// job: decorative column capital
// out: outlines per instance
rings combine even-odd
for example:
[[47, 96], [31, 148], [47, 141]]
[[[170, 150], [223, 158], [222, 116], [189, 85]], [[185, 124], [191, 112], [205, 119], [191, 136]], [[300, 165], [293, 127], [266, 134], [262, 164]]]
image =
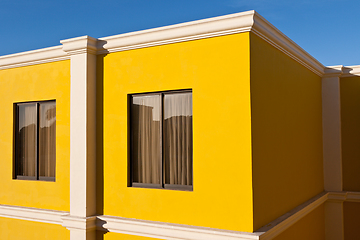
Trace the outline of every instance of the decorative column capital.
[[63, 51], [70, 55], [75, 55], [85, 53], [92, 54], [96, 55], [97, 51], [97, 43], [98, 39], [92, 37], [85, 35], [87, 36], [83, 36], [69, 39], [63, 40], [60, 41], [63, 46]]
[[339, 65], [337, 66], [333, 66], [327, 67], [325, 68], [323, 78], [342, 77], [340, 76], [342, 75], [344, 70], [344, 66], [343, 65]]

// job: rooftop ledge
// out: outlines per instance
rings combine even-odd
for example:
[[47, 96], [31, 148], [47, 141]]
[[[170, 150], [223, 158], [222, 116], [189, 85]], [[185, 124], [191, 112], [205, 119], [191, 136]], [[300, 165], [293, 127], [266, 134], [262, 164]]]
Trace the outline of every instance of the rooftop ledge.
[[31, 51], [8, 55], [0, 56], [0, 69], [4, 69], [70, 59], [70, 55], [80, 53], [87, 52], [93, 54], [105, 54], [115, 52], [181, 42], [213, 37], [245, 32], [252, 32], [320, 76], [324, 74], [326, 69], [323, 65], [256, 12], [252, 10], [244, 12], [172, 25], [122, 34], [97, 39], [87, 36], [73, 38], [60, 41], [63, 45]]

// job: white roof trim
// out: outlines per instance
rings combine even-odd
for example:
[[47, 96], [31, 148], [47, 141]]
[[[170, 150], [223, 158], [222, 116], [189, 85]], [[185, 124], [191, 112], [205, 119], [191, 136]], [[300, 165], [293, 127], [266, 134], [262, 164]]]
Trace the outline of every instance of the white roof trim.
[[257, 35], [295, 60], [320, 76], [324, 73], [324, 66], [289, 38], [271, 24], [260, 15], [254, 11], [248, 11], [246, 12], [238, 13], [195, 21], [146, 30], [122, 34], [104, 38], [100, 38], [98, 44], [98, 54], [109, 53], [134, 49], [174, 43], [206, 38], [226, 35], [244, 32], [253, 32]]
[[253, 23], [253, 17], [256, 11], [248, 11], [239, 13], [189, 22], [151, 29], [122, 34], [103, 38], [100, 38], [98, 44], [99, 54], [111, 52], [123, 51], [126, 50], [153, 46], [199, 39], [225, 35], [243, 32], [249, 32]]
[[324, 73], [324, 65], [323, 65], [303, 49], [274, 26], [259, 14], [255, 12], [254, 15], [254, 23], [252, 27], [252, 32], [253, 32], [260, 37], [289, 56], [315, 73], [320, 76]]
[[343, 75], [342, 73], [341, 77], [347, 77], [360, 76], [360, 65], [355, 65], [357, 66], [344, 66], [343, 69]]
[[29, 51], [8, 55], [0, 56], [0, 70], [5, 69], [20, 67], [33, 65], [64, 60], [70, 59], [70, 57], [62, 50], [62, 46], [57, 46], [30, 51]]
[[360, 65], [348, 66], [339, 65], [335, 66], [329, 66], [325, 68], [325, 73], [323, 77], [338, 77], [342, 78], [343, 77], [347, 77], [360, 76]]
[[[97, 50], [97, 54], [102, 54], [167, 44], [226, 35], [244, 32], [252, 32], [259, 36], [263, 39], [318, 75], [323, 76], [325, 67], [314, 58], [276, 28], [261, 16], [254, 11], [248, 11], [239, 13], [189, 22], [162, 27], [128, 33], [101, 38], [98, 39], [96, 46]], [[0, 57], [0, 69], [12, 68], [69, 59], [62, 46], [48, 48], [4, 56]], [[65, 43], [73, 39], [68, 39], [60, 42]]]

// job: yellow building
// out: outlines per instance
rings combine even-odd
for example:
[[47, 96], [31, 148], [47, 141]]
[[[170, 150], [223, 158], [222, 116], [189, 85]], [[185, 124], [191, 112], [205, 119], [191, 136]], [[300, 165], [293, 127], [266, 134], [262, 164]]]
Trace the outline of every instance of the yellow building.
[[41, 239], [100, 240], [127, 239], [185, 239], [200, 240], [271, 239], [346, 240], [360, 239], [356, 231], [360, 223], [360, 147], [360, 112], [360, 66], [343, 66], [325, 67], [253, 10], [219, 17], [97, 39], [87, 36], [63, 40], [59, 46], [0, 57], [0, 165], [0, 236], [1, 240]]

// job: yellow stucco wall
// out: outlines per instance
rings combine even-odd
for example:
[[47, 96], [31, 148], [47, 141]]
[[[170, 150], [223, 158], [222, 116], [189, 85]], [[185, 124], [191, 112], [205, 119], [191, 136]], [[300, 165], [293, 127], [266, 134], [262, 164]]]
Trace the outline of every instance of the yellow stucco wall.
[[[108, 215], [165, 222], [243, 231], [253, 231], [252, 214], [251, 138], [250, 129], [249, 33], [238, 34], [186, 42], [140, 49], [114, 53], [98, 57], [98, 63], [104, 64], [97, 69], [103, 76], [103, 120], [104, 124], [103, 141], [103, 171], [98, 172], [98, 178], [105, 183], [102, 190], [100, 184], [97, 188], [103, 191], [103, 207], [98, 203], [98, 211]], [[182, 191], [128, 187], [128, 155], [127, 94], [190, 88], [193, 93], [193, 191]]]
[[347, 191], [360, 191], [360, 146], [360, 110], [360, 76], [352, 77], [340, 78], [341, 110], [342, 152], [343, 174], [343, 189]]
[[359, 235], [360, 217], [360, 203], [358, 202], [344, 202], [343, 207], [344, 215], [344, 239], [347, 240], [356, 240], [360, 239]]
[[[55, 62], [24, 67], [0, 70], [0, 99], [1, 103], [0, 114], [0, 151], [1, 155], [0, 162], [0, 180], [1, 184], [0, 199], [0, 204], [4, 204], [58, 210], [69, 211], [69, 183], [70, 123], [70, 60]], [[13, 175], [13, 104], [19, 102], [49, 100], [56, 99], [56, 182], [21, 180], [12, 179]]]
[[254, 34], [250, 34], [251, 88], [251, 109], [253, 173], [254, 208], [254, 226], [255, 230], [272, 221], [314, 196], [323, 191], [322, 134], [321, 78], [309, 70]]
[[50, 240], [48, 239], [55, 240], [65, 240], [70, 239], [70, 231], [64, 227], [60, 225], [28, 221], [24, 220], [20, 220], [8, 218], [4, 218], [0, 217], [0, 239], [3, 240]]
[[324, 205], [321, 205], [310, 213], [288, 228], [286, 230], [272, 240], [325, 240], [325, 234]]

